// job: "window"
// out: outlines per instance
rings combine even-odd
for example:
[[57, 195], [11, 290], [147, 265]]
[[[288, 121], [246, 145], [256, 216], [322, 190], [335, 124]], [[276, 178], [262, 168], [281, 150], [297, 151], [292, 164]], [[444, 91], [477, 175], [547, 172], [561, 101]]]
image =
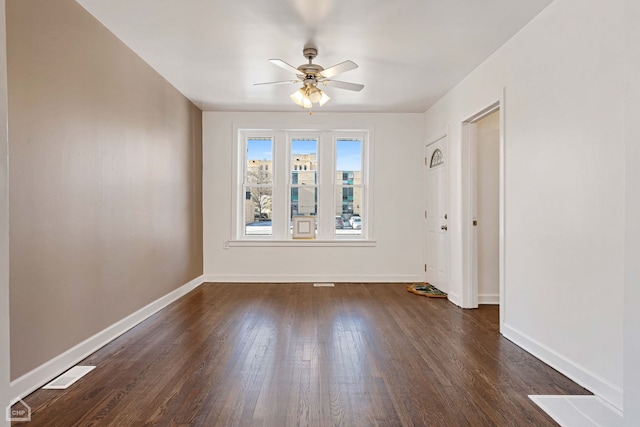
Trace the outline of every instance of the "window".
[[272, 225], [270, 220], [272, 208], [273, 184], [273, 173], [264, 167], [273, 162], [273, 139], [256, 137], [246, 139], [246, 165], [244, 169], [244, 193], [246, 194], [243, 212], [245, 226], [244, 235], [249, 236], [267, 236], [272, 235]]
[[290, 141], [291, 163], [294, 164], [294, 169], [291, 173], [290, 188], [291, 188], [290, 211], [289, 221], [293, 222], [293, 217], [298, 216], [317, 216], [318, 209], [318, 162], [317, 158], [318, 144], [318, 138], [311, 138], [293, 137]]
[[442, 153], [440, 149], [436, 149], [433, 153], [430, 162], [430, 168], [433, 168], [441, 165], [444, 164], [444, 161]]
[[[324, 241], [345, 242], [371, 239], [371, 213], [369, 195], [369, 131], [314, 131], [274, 130], [268, 131], [238, 130], [238, 186], [234, 193], [235, 202], [234, 241], [269, 241], [285, 244], [292, 241], [292, 223], [296, 216], [314, 216], [316, 244]], [[315, 244], [307, 240], [300, 244]]]
[[362, 209], [364, 206], [362, 198], [363, 190], [362, 180], [363, 160], [362, 156], [363, 142], [361, 138], [338, 138], [336, 141], [336, 150], [335, 161], [336, 179], [335, 192], [336, 196], [335, 217], [342, 217], [342, 225], [337, 220], [335, 226], [337, 235], [356, 236], [362, 236]]

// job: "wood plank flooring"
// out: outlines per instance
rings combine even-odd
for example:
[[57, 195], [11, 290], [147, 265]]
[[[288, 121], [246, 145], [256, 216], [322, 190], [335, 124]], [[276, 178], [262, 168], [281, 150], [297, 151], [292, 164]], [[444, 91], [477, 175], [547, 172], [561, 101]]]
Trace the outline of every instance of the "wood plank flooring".
[[336, 284], [336, 288], [315, 288], [309, 284], [204, 284], [79, 363], [98, 367], [66, 390], [39, 390], [24, 399], [32, 407], [32, 421], [23, 425], [39, 426], [407, 426], [543, 426], [556, 424], [528, 398], [527, 394], [589, 394], [585, 390], [498, 335], [498, 306], [482, 306], [476, 310], [462, 310], [443, 299], [432, 299], [410, 294], [404, 284]]

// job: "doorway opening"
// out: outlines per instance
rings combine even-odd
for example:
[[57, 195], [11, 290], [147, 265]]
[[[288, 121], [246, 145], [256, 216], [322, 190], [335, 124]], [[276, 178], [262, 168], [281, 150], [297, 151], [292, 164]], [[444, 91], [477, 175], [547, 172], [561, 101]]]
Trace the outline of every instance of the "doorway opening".
[[463, 266], [462, 305], [465, 308], [477, 308], [479, 304], [500, 304], [500, 323], [502, 327], [504, 316], [504, 153], [504, 116], [500, 107], [502, 102], [498, 101], [462, 122], [462, 144], [461, 148], [463, 184], [462, 210], [463, 224], [462, 228]]

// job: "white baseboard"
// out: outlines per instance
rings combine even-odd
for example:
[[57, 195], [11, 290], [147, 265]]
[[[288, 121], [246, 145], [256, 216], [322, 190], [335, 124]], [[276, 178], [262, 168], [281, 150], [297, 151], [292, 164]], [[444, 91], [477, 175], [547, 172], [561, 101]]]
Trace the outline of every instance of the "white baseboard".
[[602, 399], [596, 396], [586, 395], [529, 395], [528, 397], [542, 409], [562, 427], [573, 427], [598, 426], [605, 427], [624, 426], [623, 414], [618, 410], [614, 408]]
[[458, 294], [450, 292], [451, 293], [447, 293], [448, 300], [455, 305], [459, 307], [462, 307], [461, 300]]
[[605, 401], [619, 411], [622, 411], [623, 405], [623, 390], [609, 383], [605, 380], [581, 366], [561, 355], [530, 337], [505, 323], [502, 328], [502, 332], [505, 337], [517, 345], [533, 355]]
[[479, 294], [478, 297], [478, 304], [497, 305], [499, 305], [500, 301], [500, 297], [499, 294]]
[[253, 275], [249, 274], [243, 275], [222, 274], [224, 275], [206, 274], [203, 277], [203, 282], [228, 283], [309, 283], [322, 282], [345, 283], [422, 283], [423, 279], [421, 275], [347, 275], [343, 274], [315, 275], [296, 275], [288, 274], [266, 275]]
[[165, 307], [194, 289], [204, 282], [200, 276], [110, 326], [29, 372], [10, 383], [11, 405], [45, 384], [52, 379], [65, 372], [80, 361]]

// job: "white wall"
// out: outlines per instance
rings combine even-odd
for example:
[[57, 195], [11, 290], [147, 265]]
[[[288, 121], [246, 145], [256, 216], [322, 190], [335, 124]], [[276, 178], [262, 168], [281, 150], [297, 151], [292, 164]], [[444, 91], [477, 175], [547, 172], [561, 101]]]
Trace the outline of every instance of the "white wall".
[[477, 175], [477, 256], [478, 300], [479, 304], [488, 303], [497, 304], [499, 300], [499, 213], [500, 157], [500, 112], [496, 111], [476, 122], [477, 147], [476, 151]]
[[[624, 224], [624, 173], [623, 106], [624, 94], [622, 53], [623, 33], [623, 0], [604, 2], [576, 0], [556, 0], [426, 113], [427, 140], [450, 125], [451, 157], [460, 159], [461, 146], [460, 123], [498, 100], [505, 87], [505, 101], [501, 111], [505, 116], [505, 298], [503, 334], [618, 407], [622, 407]], [[451, 272], [461, 270], [461, 200], [452, 196]], [[461, 171], [459, 162], [451, 168], [452, 195], [461, 194]], [[461, 288], [461, 276], [453, 273], [451, 286]]]
[[[309, 114], [303, 111], [299, 113], [229, 113], [207, 112], [203, 113], [203, 152], [204, 268], [205, 279], [212, 281], [255, 282], [328, 281], [344, 282], [353, 281], [370, 281], [409, 282], [422, 280], [424, 259], [422, 242], [423, 208], [421, 193], [422, 172], [423, 114]], [[371, 170], [373, 174], [373, 238], [376, 242], [375, 247], [233, 247], [223, 250], [223, 242], [231, 238], [232, 169], [233, 125], [245, 127], [279, 128], [283, 129], [293, 126], [303, 126], [309, 128], [335, 128], [373, 126], [373, 160]]]
[[626, 201], [627, 205], [625, 227], [626, 240], [625, 257], [625, 301], [624, 310], [625, 314], [624, 347], [624, 412], [625, 426], [640, 426], [640, 277], [640, 197], [640, 129], [637, 123], [640, 116], [640, 51], [638, 47], [640, 43], [640, 3], [636, 0], [627, 0], [625, 4], [626, 30], [626, 74], [627, 78], [626, 95]]
[[7, 123], [7, 87], [6, 64], [6, 39], [5, 16], [5, 0], [0, 0], [0, 412], [0, 425], [7, 425], [11, 424], [5, 420], [4, 411], [10, 401], [10, 356], [9, 347], [10, 343], [9, 330], [9, 272], [8, 217], [8, 146]]

